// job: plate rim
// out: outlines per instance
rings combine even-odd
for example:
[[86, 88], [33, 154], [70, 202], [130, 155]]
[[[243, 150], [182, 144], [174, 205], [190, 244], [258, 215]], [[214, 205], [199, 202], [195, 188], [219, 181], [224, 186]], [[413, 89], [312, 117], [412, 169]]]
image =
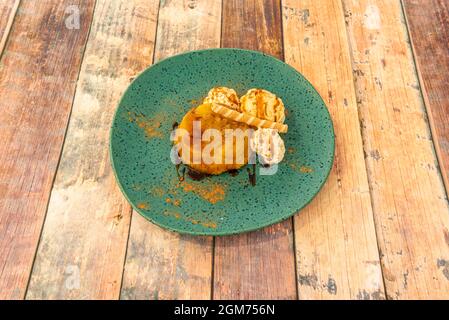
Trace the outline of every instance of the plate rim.
[[[109, 135], [109, 159], [116, 182], [122, 194], [131, 206], [133, 210], [137, 212], [148, 221], [166, 230], [180, 234], [196, 236], [229, 236], [246, 233], [262, 229], [269, 226], [282, 222], [293, 217], [308, 205], [318, 194], [322, 189], [324, 185], [327, 181], [332, 170], [335, 159], [335, 151], [336, 147], [335, 140], [335, 131], [333, 121], [327, 105], [318, 91], [310, 81], [301, 73], [295, 68], [289, 64], [273, 56], [260, 51], [237, 48], [210, 48], [197, 50], [187, 51], [161, 59], [157, 62], [150, 65], [136, 75], [123, 92], [120, 99], [117, 104], [114, 113], [110, 126]], [[285, 65], [291, 69], [306, 81], [319, 97], [322, 101], [331, 124], [330, 127], [332, 135], [332, 152], [330, 164], [325, 176], [314, 195], [299, 208], [295, 210], [286, 217], [276, 218], [267, 222], [262, 225], [254, 227], [246, 228], [234, 231], [196, 231], [182, 230], [160, 223], [149, 216], [141, 209], [136, 206], [129, 198], [118, 176], [112, 153], [112, 139], [114, 124], [116, 120], [119, 108], [124, 98], [134, 82], [145, 73], [154, 67], [175, 58], [195, 53], [212, 52], [223, 51], [233, 52], [240, 51], [270, 58], [277, 62]]]

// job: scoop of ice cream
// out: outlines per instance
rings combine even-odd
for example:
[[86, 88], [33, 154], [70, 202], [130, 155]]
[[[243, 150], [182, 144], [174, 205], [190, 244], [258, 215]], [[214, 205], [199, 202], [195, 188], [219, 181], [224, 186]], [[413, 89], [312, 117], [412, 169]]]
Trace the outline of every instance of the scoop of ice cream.
[[284, 156], [285, 152], [285, 146], [283, 140], [275, 129], [260, 128], [255, 131], [250, 140], [250, 145], [251, 149], [259, 155], [259, 159], [265, 164], [272, 165], [281, 162]]
[[240, 103], [239, 98], [235, 90], [225, 87], [215, 87], [210, 90], [207, 96], [203, 101], [203, 103], [216, 103], [225, 105], [229, 108], [235, 110], [239, 110], [239, 105]]
[[258, 118], [268, 120], [275, 122], [283, 123], [285, 119], [285, 109], [282, 100], [272, 93], [268, 91], [260, 89], [250, 89], [240, 100], [240, 111], [250, 114]]

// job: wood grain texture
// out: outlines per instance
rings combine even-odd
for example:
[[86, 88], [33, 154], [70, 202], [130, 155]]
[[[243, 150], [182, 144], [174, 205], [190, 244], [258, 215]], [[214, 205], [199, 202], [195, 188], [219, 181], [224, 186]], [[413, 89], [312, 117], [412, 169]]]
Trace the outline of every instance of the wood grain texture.
[[[212, 237], [197, 237], [181, 235], [164, 230], [141, 217], [138, 213], [134, 212], [132, 218], [131, 228], [125, 267], [121, 299], [209, 299], [211, 295], [212, 251]], [[219, 46], [221, 17], [221, 1], [215, 0], [166, 1], [161, 2], [159, 14], [155, 55], [155, 61], [185, 51]]]
[[3, 0], [0, 4], [0, 56], [1, 56], [14, 20], [14, 18], [20, 3], [20, 0]]
[[[214, 277], [214, 284], [213, 299], [297, 299], [296, 289], [292, 224], [292, 218], [283, 222], [258, 231], [235, 236], [215, 238]], [[283, 55], [281, 29], [281, 10], [279, 1], [270, 1], [253, 0], [247, 1], [223, 0], [222, 46], [258, 50], [282, 59]]]
[[407, 0], [403, 2], [411, 40], [414, 53], [423, 96], [429, 117], [429, 121], [438, 158], [447, 192], [449, 192], [449, 97], [447, 94], [449, 83], [449, 2], [445, 0]]
[[335, 0], [318, 1], [310, 0], [297, 1], [287, 0], [282, 2], [285, 57], [286, 62], [296, 68], [312, 83], [324, 99], [333, 120], [336, 137], [336, 152], [333, 167], [327, 182], [316, 198], [296, 216], [294, 222], [295, 230], [298, 290], [300, 299], [381, 299], [385, 297], [381, 271], [364, 157], [349, 50], [341, 1]]
[[246, 0], [242, 1], [236, 0], [223, 0], [222, 40], [221, 38], [222, 47], [230, 47], [247, 49], [261, 51], [271, 55], [279, 59], [283, 59], [282, 35], [282, 30], [281, 26], [282, 22], [280, 1], [276, 0]]
[[[93, 1], [55, 1], [23, 1], [16, 18], [6, 47], [0, 63], [0, 135], [2, 143], [0, 145], [0, 298], [23, 298], [29, 277], [45, 214], [52, 184], [60, 155], [73, 97], [75, 86], [94, 6]], [[77, 4], [83, 18], [79, 29], [68, 29], [65, 25], [65, 9], [69, 5]]]
[[109, 159], [109, 131], [115, 109], [124, 91], [128, 87], [131, 78], [152, 64], [159, 0], [122, 0], [116, 1], [98, 0], [80, 73], [73, 107], [62, 155], [52, 192], [44, 227], [27, 295], [27, 299], [117, 299], [119, 295], [130, 222], [131, 208], [122, 195], [116, 183]]
[[344, 0], [345, 12], [348, 32], [352, 50], [354, 74], [360, 113], [367, 165], [384, 277], [388, 299], [410, 299], [449, 298], [449, 211], [444, 186], [440, 175], [412, 56], [400, 2], [387, 0], [368, 1]]

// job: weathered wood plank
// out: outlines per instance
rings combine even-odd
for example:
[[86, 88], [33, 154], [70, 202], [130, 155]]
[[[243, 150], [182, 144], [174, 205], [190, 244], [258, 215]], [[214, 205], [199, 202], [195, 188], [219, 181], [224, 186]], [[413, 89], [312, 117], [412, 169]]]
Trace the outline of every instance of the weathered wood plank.
[[296, 247], [298, 291], [300, 299], [381, 299], [385, 297], [384, 291], [368, 184], [364, 158], [350, 56], [341, 1], [337, 0], [316, 1], [312, 0], [295, 1], [285, 0], [283, 4], [283, 20], [285, 60], [300, 71], [317, 89], [328, 106], [334, 125], [336, 136], [336, 153], [333, 167], [327, 182], [318, 195], [294, 220]]
[[283, 60], [282, 34], [282, 30], [281, 26], [282, 22], [280, 1], [274, 0], [248, 0], [244, 1], [232, 0], [223, 0], [222, 47], [233, 47], [261, 51]]
[[0, 5], [0, 56], [2, 53], [5, 45], [17, 11], [20, 1], [21, 0], [4, 0]]
[[399, 1], [383, 0], [369, 1], [344, 0], [345, 12], [353, 59], [353, 64], [367, 165], [386, 290], [388, 298], [397, 299], [449, 298], [449, 211], [444, 187], [439, 170], [420, 90], [401, 6]]
[[408, 23], [409, 33], [414, 51], [421, 88], [426, 107], [435, 146], [447, 192], [449, 192], [449, 96], [447, 92], [449, 81], [449, 2], [444, 0], [404, 0], [404, 7]]
[[[214, 277], [213, 299], [296, 299], [297, 295], [296, 291], [292, 223], [292, 218], [281, 223], [262, 230], [241, 235], [226, 237], [219, 237], [215, 238]], [[253, 0], [249, 1], [223, 0], [222, 47], [237, 47], [262, 51], [281, 59], [283, 59], [281, 23], [281, 10], [279, 1], [271, 1]]]
[[[194, 237], [181, 235], [164, 230], [150, 223], [134, 211], [132, 218], [131, 228], [125, 267], [121, 299], [209, 299], [211, 295], [212, 251], [212, 237]], [[219, 46], [220, 41], [221, 9], [221, 1], [217, 0], [210, 1], [202, 0], [178, 1], [162, 1], [159, 14], [155, 55], [155, 61], [185, 51]]]
[[135, 0], [122, 0], [116, 1], [98, 0], [88, 41], [86, 47], [63, 151], [51, 196], [46, 219], [27, 294], [28, 299], [117, 299], [119, 295], [129, 229], [131, 209], [118, 188], [110, 164], [108, 151], [110, 126], [115, 109], [122, 94], [129, 84], [131, 78], [152, 63], [159, 1]]
[[[0, 298], [23, 298], [29, 277], [43, 222], [70, 112], [75, 85], [90, 24], [94, 5], [94, 1], [74, 1], [50, 0], [48, 1], [23, 1], [15, 19], [6, 48], [1, 59], [0, 86], [0, 135], [1, 139], [0, 150]], [[78, 29], [68, 29], [65, 25], [65, 11], [68, 5], [77, 5], [82, 18]]]

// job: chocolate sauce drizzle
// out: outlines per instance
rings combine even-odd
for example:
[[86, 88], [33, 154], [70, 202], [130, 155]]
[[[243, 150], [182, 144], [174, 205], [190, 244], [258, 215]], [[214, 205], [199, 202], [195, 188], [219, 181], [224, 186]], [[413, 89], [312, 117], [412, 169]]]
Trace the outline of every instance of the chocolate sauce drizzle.
[[235, 169], [230, 170], [228, 171], [229, 175], [231, 175], [233, 177], [237, 176], [239, 174], [239, 170]]
[[202, 173], [198, 171], [194, 170], [190, 168], [187, 169], [187, 174], [192, 180], [196, 181], [200, 181], [209, 176], [211, 175], [203, 173]]
[[[184, 181], [186, 173], [189, 178], [195, 181], [200, 181], [207, 177], [211, 175], [204, 173], [200, 172], [185, 166], [181, 163], [176, 165], [176, 171], [179, 181]], [[251, 185], [254, 186], [256, 185], [256, 164], [252, 164], [252, 167], [247, 168], [248, 175], [248, 179]], [[233, 177], [237, 176], [241, 172], [237, 169], [228, 170], [228, 174]]]
[[[211, 175], [204, 173], [200, 172], [185, 166], [181, 163], [176, 165], [176, 171], [179, 181], [184, 181], [186, 173], [189, 178], [195, 181], [200, 181], [207, 177]], [[256, 164], [252, 164], [252, 166], [247, 168], [248, 175], [248, 179], [251, 185], [254, 186], [256, 185]], [[228, 174], [233, 177], [238, 176], [241, 170], [236, 169], [228, 170]]]
[[182, 165], [181, 163], [176, 165], [176, 170], [177, 176], [179, 180], [179, 181], [183, 181], [185, 180], [185, 176], [186, 170], [185, 166], [182, 167], [182, 171], [180, 174], [180, 166]]
[[255, 186], [256, 184], [256, 164], [252, 164], [252, 171], [250, 167], [247, 168], [249, 182], [250, 182], [252, 186]]

